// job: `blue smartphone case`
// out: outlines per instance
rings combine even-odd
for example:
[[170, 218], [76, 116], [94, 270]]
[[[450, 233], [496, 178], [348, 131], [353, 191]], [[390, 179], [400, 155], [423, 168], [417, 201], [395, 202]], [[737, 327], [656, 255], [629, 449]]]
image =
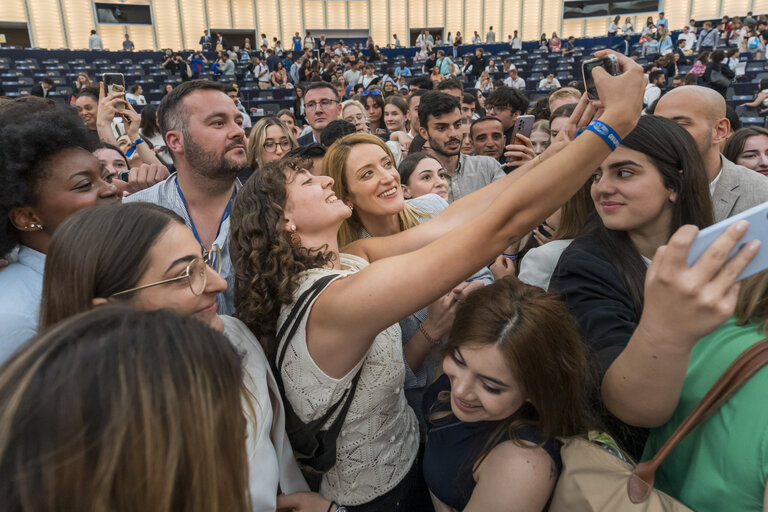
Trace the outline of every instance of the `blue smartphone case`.
[[743, 246], [753, 240], [760, 240], [762, 244], [756, 256], [739, 276], [739, 280], [743, 279], [768, 268], [768, 201], [701, 230], [691, 247], [687, 260], [688, 265], [693, 265], [711, 244], [732, 224], [740, 220], [745, 220], [750, 223], [747, 231], [728, 257], [732, 257]]

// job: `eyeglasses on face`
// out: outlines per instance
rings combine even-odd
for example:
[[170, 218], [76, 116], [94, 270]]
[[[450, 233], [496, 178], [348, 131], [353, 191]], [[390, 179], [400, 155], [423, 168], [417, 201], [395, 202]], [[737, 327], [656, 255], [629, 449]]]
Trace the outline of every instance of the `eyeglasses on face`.
[[279, 142], [275, 142], [270, 140], [263, 144], [263, 148], [268, 152], [272, 153], [276, 152], [278, 145], [285, 153], [291, 149], [291, 142], [288, 140], [282, 140]]
[[132, 288], [111, 295], [110, 298], [138, 291], [143, 289], [185, 280], [193, 294], [197, 296], [202, 294], [207, 284], [207, 267], [210, 266], [216, 273], [220, 273], [221, 267], [221, 254], [219, 246], [214, 244], [212, 249], [209, 251], [204, 250], [202, 257], [191, 260], [182, 274], [176, 277]]
[[318, 102], [314, 101], [305, 104], [305, 109], [309, 111], [315, 110], [319, 107], [324, 110], [329, 108], [338, 103], [338, 101], [336, 100], [325, 99]]
[[372, 89], [374, 90], [363, 90], [361, 93], [362, 96], [366, 96], [370, 95], [377, 96], [381, 95], [383, 93], [381, 91], [377, 89]]

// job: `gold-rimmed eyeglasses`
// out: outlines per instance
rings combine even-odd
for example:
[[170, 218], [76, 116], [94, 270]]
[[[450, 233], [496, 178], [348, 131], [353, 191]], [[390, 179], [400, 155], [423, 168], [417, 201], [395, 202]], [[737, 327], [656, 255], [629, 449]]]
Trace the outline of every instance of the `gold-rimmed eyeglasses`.
[[214, 244], [213, 248], [209, 251], [204, 250], [203, 257], [195, 258], [188, 263], [183, 273], [176, 277], [128, 289], [111, 295], [110, 297], [118, 296], [138, 291], [143, 289], [179, 281], [186, 279], [189, 287], [193, 294], [197, 296], [201, 295], [205, 289], [207, 282], [207, 267], [210, 266], [215, 272], [219, 273], [221, 268], [221, 254], [219, 246]]

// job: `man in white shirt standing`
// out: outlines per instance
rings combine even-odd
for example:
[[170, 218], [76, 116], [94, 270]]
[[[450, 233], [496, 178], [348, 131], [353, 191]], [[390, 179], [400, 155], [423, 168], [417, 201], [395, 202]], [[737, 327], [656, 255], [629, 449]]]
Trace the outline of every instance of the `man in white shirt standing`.
[[522, 48], [522, 42], [517, 30], [514, 30], [514, 33], [510, 41], [510, 46], [512, 50], [521, 50]]
[[486, 43], [488, 44], [492, 44], [496, 42], [496, 35], [494, 31], [492, 26], [490, 26], [488, 31], [486, 35]]
[[690, 53], [695, 46], [696, 42], [696, 35], [690, 31], [689, 26], [684, 26], [681, 33], [678, 37], [678, 41], [683, 40], [686, 42], [684, 48], [685, 53]]
[[253, 73], [257, 80], [258, 85], [260, 89], [265, 90], [270, 88], [270, 72], [265, 59], [262, 54], [259, 58], [259, 64], [256, 65]]
[[89, 50], [103, 50], [103, 46], [102, 41], [99, 35], [97, 35], [96, 30], [91, 30], [88, 43]]
[[393, 34], [394, 42], [394, 47], [397, 48], [401, 48], [402, 46], [400, 41], [397, 36], [397, 34]]
[[518, 76], [518, 72], [516, 67], [512, 66], [509, 70], [509, 75], [504, 81], [504, 85], [511, 88], [520, 90], [525, 91], [526, 85], [525, 80]]

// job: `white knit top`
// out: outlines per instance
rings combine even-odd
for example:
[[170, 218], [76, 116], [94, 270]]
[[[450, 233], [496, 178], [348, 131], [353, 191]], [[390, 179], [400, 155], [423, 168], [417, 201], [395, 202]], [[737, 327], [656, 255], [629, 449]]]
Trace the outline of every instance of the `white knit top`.
[[[322, 416], [348, 389], [362, 363], [363, 367], [357, 389], [337, 441], [336, 465], [322, 478], [320, 493], [327, 498], [349, 505], [364, 504], [392, 490], [407, 474], [417, 454], [419, 437], [417, 421], [413, 411], [407, 404], [403, 389], [405, 370], [399, 325], [395, 324], [377, 335], [365, 358], [343, 377], [338, 380], [328, 376], [313, 361], [307, 349], [306, 336], [306, 323], [312, 306], [303, 317], [286, 353], [281, 372], [287, 397], [301, 421], [307, 422]], [[318, 279], [329, 274], [338, 274], [342, 277], [358, 271], [369, 264], [363, 259], [352, 255], [340, 254], [343, 270], [319, 268], [303, 272], [294, 295], [295, 300]], [[282, 308], [278, 324], [278, 330], [292, 309], [293, 304]]]

